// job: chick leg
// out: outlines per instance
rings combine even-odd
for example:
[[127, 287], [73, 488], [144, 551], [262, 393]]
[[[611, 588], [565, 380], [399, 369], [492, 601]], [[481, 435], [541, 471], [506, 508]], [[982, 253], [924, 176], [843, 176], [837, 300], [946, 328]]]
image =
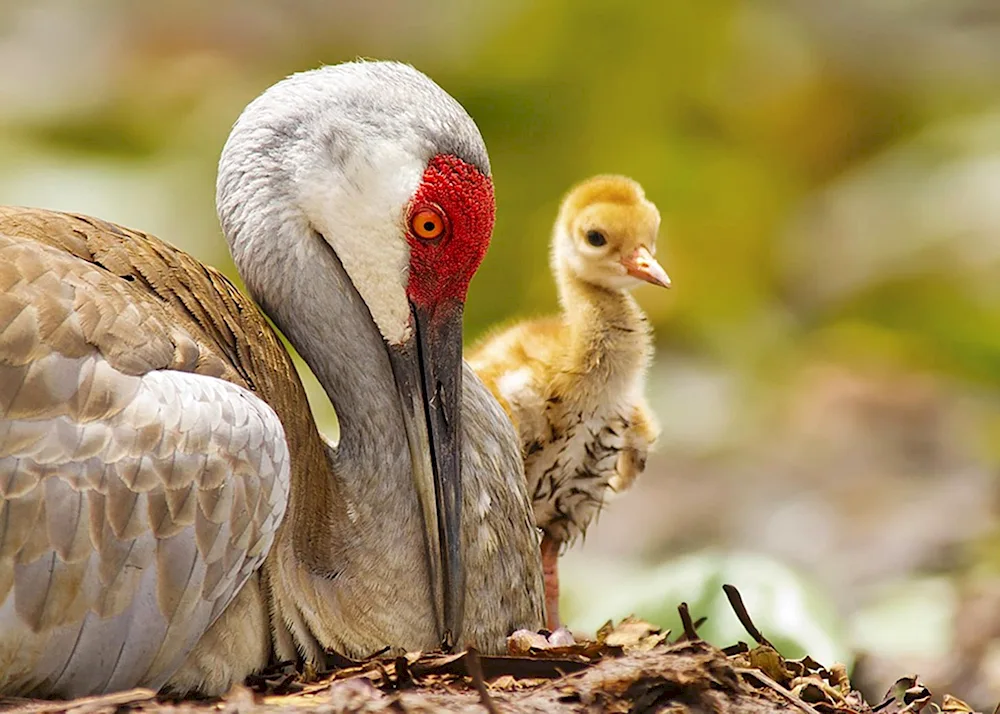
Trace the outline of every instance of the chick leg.
[[543, 537], [541, 544], [541, 553], [543, 569], [545, 593], [546, 627], [549, 631], [554, 632], [560, 627], [559, 608], [559, 593], [558, 560], [561, 541], [546, 533]]

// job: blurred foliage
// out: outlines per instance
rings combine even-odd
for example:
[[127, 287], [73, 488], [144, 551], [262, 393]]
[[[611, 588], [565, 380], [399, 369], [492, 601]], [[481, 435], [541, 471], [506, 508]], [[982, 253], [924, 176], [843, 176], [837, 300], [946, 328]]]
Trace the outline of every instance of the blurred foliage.
[[[678, 603], [687, 602], [693, 620], [705, 616], [706, 622], [697, 629], [700, 636], [719, 647], [726, 647], [740, 641], [754, 644], [736, 617], [722, 589], [723, 584], [739, 582], [738, 588], [753, 622], [785, 657], [797, 658], [808, 654], [820, 662], [852, 664], [852, 656], [830, 601], [801, 575], [771, 559], [750, 553], [724, 553], [710, 550], [691, 554], [651, 568], [640, 569], [616, 567], [610, 564], [584, 569], [570, 568], [566, 574], [573, 586], [566, 600], [566, 615], [583, 630], [595, 632], [609, 618], [617, 620], [632, 614], [678, 633], [684, 632], [677, 609]], [[613, 598], [598, 602], [583, 596], [602, 580], [613, 579], [617, 585]]]
[[[660, 450], [632, 496], [617, 500], [583, 549], [594, 569], [610, 554], [641, 564], [637, 574], [566, 587], [567, 612], [590, 627], [631, 607], [668, 624], [678, 599], [688, 599], [696, 616], [716, 611], [721, 580], [738, 584], [760, 626], [792, 648], [839, 655], [891, 620], [894, 586], [912, 615], [895, 618], [897, 635], [916, 616], [934, 624], [945, 643], [955, 598], [905, 586], [928, 572], [980, 578], [1000, 579], [996, 465], [1000, 460], [1000, 8], [993, 0], [860, 0], [544, 1], [242, 0], [151, 2], [116, 0], [0, 0], [0, 201], [87, 212], [159, 235], [236, 277], [218, 230], [213, 208], [215, 163], [230, 126], [248, 100], [287, 73], [362, 56], [410, 61], [458, 98], [475, 118], [489, 146], [499, 206], [494, 241], [471, 289], [465, 318], [469, 341], [499, 321], [556, 310], [547, 257], [549, 231], [560, 197], [571, 184], [596, 172], [622, 172], [639, 180], [665, 217], [659, 252], [675, 286], [669, 293], [643, 287], [635, 293], [654, 324], [658, 353], [647, 391], [664, 427]], [[322, 427], [335, 429], [333, 411], [315, 381], [305, 376]], [[720, 554], [750, 547], [771, 557], [759, 562]], [[843, 627], [825, 614], [828, 596], [839, 616], [866, 624]], [[755, 599], [749, 591], [770, 580], [782, 591]], [[700, 559], [648, 564], [707, 547]], [[803, 615], [780, 626], [783, 612]]]

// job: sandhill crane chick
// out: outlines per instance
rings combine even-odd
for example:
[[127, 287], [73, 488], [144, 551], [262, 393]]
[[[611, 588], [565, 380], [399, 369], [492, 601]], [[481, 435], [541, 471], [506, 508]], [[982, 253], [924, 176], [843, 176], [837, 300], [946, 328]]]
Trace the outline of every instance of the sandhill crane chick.
[[623, 176], [605, 175], [591, 178], [574, 187], [564, 198], [553, 230], [551, 258], [562, 310], [558, 316], [522, 322], [489, 335], [472, 350], [469, 363], [503, 405], [520, 432], [526, 476], [536, 523], [543, 531], [542, 556], [546, 582], [547, 626], [553, 630], [559, 628], [557, 559], [561, 547], [583, 534], [603, 503], [608, 488], [623, 491], [645, 467], [646, 454], [659, 432], [643, 396], [645, 373], [653, 351], [648, 321], [629, 291], [643, 282], [669, 288], [670, 279], [654, 257], [661, 215], [637, 182]]

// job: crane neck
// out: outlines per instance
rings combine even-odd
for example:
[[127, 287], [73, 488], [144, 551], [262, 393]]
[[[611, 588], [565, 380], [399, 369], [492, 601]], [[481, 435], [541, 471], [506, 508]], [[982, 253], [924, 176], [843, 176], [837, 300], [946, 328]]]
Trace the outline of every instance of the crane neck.
[[409, 613], [407, 622], [415, 631], [427, 630], [433, 642], [433, 623], [420, 507], [413, 484], [412, 468], [400, 401], [385, 342], [366, 305], [332, 248], [322, 237], [308, 230], [293, 233], [288, 223], [271, 227], [286, 234], [253, 243], [261, 251], [240, 267], [249, 287], [260, 305], [308, 364], [333, 404], [340, 424], [340, 438], [336, 447], [324, 449], [320, 468], [294, 474], [290, 501], [271, 568], [278, 568], [286, 582], [309, 583], [289, 589], [274, 606], [285, 621], [294, 619], [298, 610], [307, 622], [295, 632], [301, 648], [310, 631], [319, 641], [344, 653], [358, 654], [357, 643], [345, 638], [357, 633], [361, 607], [371, 631], [384, 633], [399, 625], [393, 602]]
[[[272, 274], [266, 288], [254, 290], [265, 311], [292, 344], [319, 381], [335, 409], [341, 433], [336, 447], [328, 452], [326, 473], [304, 475], [308, 482], [302, 502], [290, 504], [294, 519], [299, 514], [326, 511], [321, 516], [331, 521], [325, 528], [346, 534], [342, 540], [358, 541], [348, 534], [366, 510], [366, 504], [379, 503], [383, 509], [398, 501], [398, 491], [411, 491], [409, 454], [393, 375], [383, 339], [367, 307], [332, 249], [321, 236], [309, 233], [288, 240], [272, 241], [289, 251], [281, 261], [267, 261], [273, 269], [280, 265], [283, 274]], [[318, 480], [335, 482], [340, 504], [319, 504], [312, 499], [313, 483]], [[316, 555], [326, 562], [331, 554], [342, 560], [344, 553]]]

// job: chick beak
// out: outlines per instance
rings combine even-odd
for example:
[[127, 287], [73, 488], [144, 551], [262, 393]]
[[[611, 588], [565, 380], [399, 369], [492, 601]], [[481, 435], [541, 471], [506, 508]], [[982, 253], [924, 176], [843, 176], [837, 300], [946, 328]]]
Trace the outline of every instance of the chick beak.
[[671, 286], [670, 278], [645, 246], [640, 246], [630, 255], [622, 258], [621, 263], [625, 268], [628, 275], [649, 283], [667, 288]]

